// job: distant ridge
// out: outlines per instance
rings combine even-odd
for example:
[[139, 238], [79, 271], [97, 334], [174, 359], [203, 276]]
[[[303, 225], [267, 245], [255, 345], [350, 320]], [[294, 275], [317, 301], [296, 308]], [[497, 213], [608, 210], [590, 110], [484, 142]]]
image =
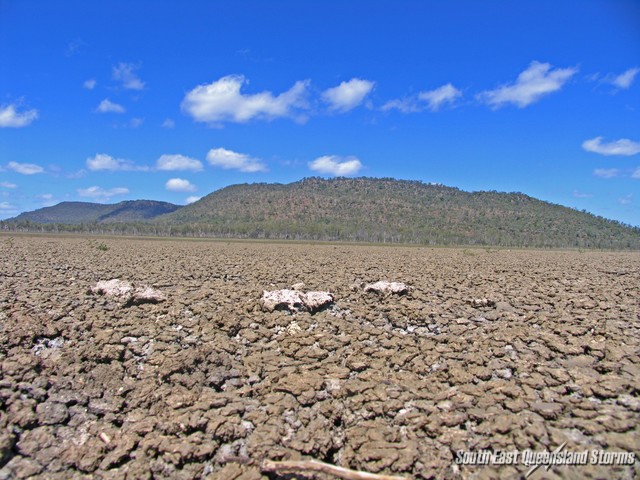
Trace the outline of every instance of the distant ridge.
[[[239, 184], [220, 189], [185, 207], [170, 206], [167, 213], [141, 215], [139, 208], [117, 210], [126, 202], [113, 206], [111, 210], [98, 212], [95, 205], [84, 210], [71, 202], [66, 202], [65, 215], [43, 215], [44, 209], [22, 215], [2, 223], [1, 228], [17, 228], [32, 229], [36, 221], [38, 230], [55, 230], [52, 220], [67, 224], [94, 221], [94, 225], [74, 230], [113, 233], [131, 233], [185, 236], [213, 236], [231, 238], [254, 238], [395, 243], [411, 243], [433, 245], [478, 245], [523, 247], [640, 249], [640, 229], [570, 208], [538, 200], [522, 193], [468, 192], [442, 185], [385, 178], [341, 178], [325, 179], [313, 177], [288, 184]], [[136, 212], [136, 217], [128, 215], [127, 211]], [[49, 222], [49, 227], [45, 228], [41, 224]]]
[[17, 222], [23, 221], [47, 224], [67, 224], [74, 225], [86, 223], [124, 223], [150, 220], [158, 216], [172, 212], [182, 207], [166, 202], [146, 200], [135, 200], [133, 201], [125, 201], [115, 204], [101, 204], [86, 202], [62, 202], [54, 206], [46, 207], [30, 212], [23, 213], [9, 220]]

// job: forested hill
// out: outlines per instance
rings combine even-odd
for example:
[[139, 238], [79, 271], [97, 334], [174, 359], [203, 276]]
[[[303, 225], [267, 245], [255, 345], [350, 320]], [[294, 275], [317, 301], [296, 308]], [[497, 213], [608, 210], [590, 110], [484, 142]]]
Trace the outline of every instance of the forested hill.
[[289, 184], [243, 184], [226, 187], [184, 207], [166, 204], [169, 213], [161, 214], [160, 202], [149, 202], [149, 209], [137, 209], [125, 202], [109, 206], [112, 210], [97, 212], [91, 206], [80, 222], [82, 209], [78, 203], [66, 202], [50, 209], [64, 206], [65, 216], [51, 217], [52, 210], [43, 209], [0, 223], [0, 228], [48, 231], [86, 231], [109, 233], [191, 236], [214, 236], [232, 238], [258, 238], [427, 244], [432, 245], [486, 245], [524, 247], [597, 248], [640, 249], [640, 229], [555, 204], [544, 202], [520, 193], [470, 192], [440, 185], [390, 179], [356, 178], [338, 178], [332, 179], [308, 178]]
[[449, 187], [419, 182], [388, 179], [357, 178], [353, 179], [340, 178], [332, 179], [309, 178], [290, 184], [247, 184], [228, 186], [174, 212], [157, 218], [165, 225], [175, 224], [174, 232], [212, 234], [226, 236], [408, 243], [556, 247], [640, 248], [640, 229], [565, 207], [541, 201], [520, 193], [476, 192], [472, 193]]
[[136, 200], [134, 201], [125, 201], [115, 204], [100, 204], [88, 202], [62, 202], [54, 206], [46, 207], [30, 212], [25, 212], [10, 220], [17, 223], [24, 222], [30, 222], [46, 224], [71, 224], [122, 223], [146, 221], [167, 213], [177, 210], [180, 206], [165, 202], [145, 200]]

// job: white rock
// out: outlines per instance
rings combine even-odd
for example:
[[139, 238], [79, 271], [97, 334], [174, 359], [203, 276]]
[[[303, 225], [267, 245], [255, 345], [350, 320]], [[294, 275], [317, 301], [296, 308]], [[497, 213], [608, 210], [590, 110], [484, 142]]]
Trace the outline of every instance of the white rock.
[[280, 309], [288, 310], [293, 312], [306, 311], [314, 312], [333, 302], [334, 298], [331, 293], [318, 291], [304, 293], [297, 290], [285, 289], [272, 291], [264, 291], [260, 301], [263, 310], [270, 312]]
[[304, 308], [304, 303], [302, 297], [302, 293], [295, 290], [285, 289], [280, 290], [270, 291], [264, 291], [260, 301], [262, 308], [267, 311], [271, 312], [277, 309], [287, 309], [293, 311], [298, 311]]
[[108, 281], [99, 281], [95, 286], [90, 288], [90, 293], [99, 294], [111, 297], [128, 297], [133, 294], [134, 289], [131, 283], [129, 282], [117, 279], [113, 279]]
[[165, 301], [166, 297], [163, 293], [158, 290], [148, 286], [143, 286], [135, 290], [132, 297], [129, 302], [133, 304], [154, 303], [159, 303]]
[[406, 294], [410, 288], [406, 284], [398, 282], [379, 281], [371, 284], [367, 284], [364, 288], [365, 292], [374, 292], [384, 294]]
[[314, 291], [303, 294], [303, 300], [305, 305], [308, 310], [313, 312], [322, 308], [332, 303], [334, 299], [333, 295], [329, 292], [317, 291]]
[[89, 288], [89, 293], [103, 295], [113, 298], [127, 305], [139, 305], [145, 303], [158, 303], [166, 300], [166, 296], [160, 291], [149, 286], [143, 285], [136, 288], [129, 282], [117, 279], [113, 279], [108, 281], [100, 281], [93, 287]]

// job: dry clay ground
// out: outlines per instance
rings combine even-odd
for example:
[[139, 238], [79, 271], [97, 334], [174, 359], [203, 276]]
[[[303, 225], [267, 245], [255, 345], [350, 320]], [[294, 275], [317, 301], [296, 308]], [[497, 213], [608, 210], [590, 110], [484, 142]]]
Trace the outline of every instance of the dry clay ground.
[[[457, 450], [552, 450], [567, 441], [566, 450], [602, 449], [640, 453], [640, 257], [639, 253], [556, 252], [243, 243], [4, 235], [0, 239], [0, 478], [218, 478], [222, 479], [303, 478], [260, 473], [262, 460], [316, 459], [354, 469], [417, 478], [519, 478], [526, 466], [457, 466], [454, 461]], [[335, 294], [335, 307], [315, 313], [262, 312], [259, 300], [264, 289], [284, 288], [303, 281], [308, 290], [327, 290]], [[153, 286], [168, 296], [164, 303], [124, 306], [113, 300], [86, 292], [98, 281], [114, 278]], [[640, 478], [640, 462], [630, 466], [589, 466], [540, 469], [530, 478]], [[362, 283], [383, 279], [407, 282], [413, 289], [405, 296], [364, 293]], [[469, 303], [486, 297], [488, 305]]]

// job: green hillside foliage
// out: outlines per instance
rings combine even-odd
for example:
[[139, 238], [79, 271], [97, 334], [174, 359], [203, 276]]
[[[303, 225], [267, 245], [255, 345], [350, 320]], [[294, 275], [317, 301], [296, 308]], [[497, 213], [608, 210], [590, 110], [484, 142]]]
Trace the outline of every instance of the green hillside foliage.
[[[308, 178], [291, 184], [246, 184], [229, 186], [213, 193], [192, 204], [145, 222], [128, 222], [108, 225], [97, 223], [81, 227], [104, 233], [123, 233], [184, 236], [213, 236], [217, 237], [426, 244], [431, 245], [477, 245], [523, 247], [640, 249], [640, 229], [565, 207], [541, 201], [520, 193], [476, 192], [472, 193], [449, 187], [419, 182], [369, 178], [335, 179]], [[77, 227], [57, 226], [73, 231]]]

